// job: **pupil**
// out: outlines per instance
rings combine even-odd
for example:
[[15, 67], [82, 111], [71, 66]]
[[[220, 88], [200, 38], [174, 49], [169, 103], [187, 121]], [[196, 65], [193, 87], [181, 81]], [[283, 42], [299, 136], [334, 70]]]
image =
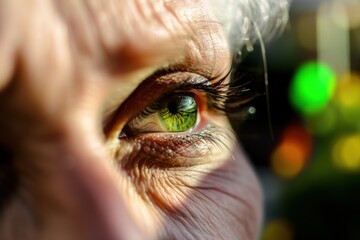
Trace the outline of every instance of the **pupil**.
[[172, 100], [174, 101], [170, 101], [168, 104], [168, 109], [171, 114], [176, 114], [178, 111], [178, 101], [176, 100]]

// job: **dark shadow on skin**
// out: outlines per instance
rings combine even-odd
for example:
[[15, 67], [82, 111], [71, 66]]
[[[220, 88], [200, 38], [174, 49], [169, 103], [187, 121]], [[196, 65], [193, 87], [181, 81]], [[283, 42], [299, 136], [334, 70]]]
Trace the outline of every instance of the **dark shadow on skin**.
[[16, 188], [17, 182], [16, 175], [13, 164], [11, 151], [9, 150], [4, 147], [0, 147], [0, 214], [2, 211], [3, 207], [7, 202]]
[[221, 166], [206, 174], [200, 179], [198, 185], [191, 187], [190, 193], [182, 204], [166, 210], [162, 228], [164, 231], [160, 239], [233, 239], [256, 240], [262, 218], [262, 194], [257, 179], [239, 147], [235, 147], [233, 154]]

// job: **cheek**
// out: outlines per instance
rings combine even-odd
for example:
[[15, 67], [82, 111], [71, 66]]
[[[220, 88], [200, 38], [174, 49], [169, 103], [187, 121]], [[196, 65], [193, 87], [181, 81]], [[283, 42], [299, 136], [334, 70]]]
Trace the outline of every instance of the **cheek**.
[[221, 166], [211, 167], [213, 166], [203, 165], [186, 169], [151, 170], [141, 176], [146, 176], [146, 179], [138, 182], [149, 183], [136, 186], [138, 193], [141, 193], [146, 205], [152, 206], [152, 211], [155, 211], [161, 226], [160, 228], [164, 238], [168, 239], [239, 239], [256, 240], [261, 222], [262, 210], [262, 194], [256, 177], [253, 171], [247, 162], [243, 153], [239, 147], [235, 147], [229, 157], [225, 160]]

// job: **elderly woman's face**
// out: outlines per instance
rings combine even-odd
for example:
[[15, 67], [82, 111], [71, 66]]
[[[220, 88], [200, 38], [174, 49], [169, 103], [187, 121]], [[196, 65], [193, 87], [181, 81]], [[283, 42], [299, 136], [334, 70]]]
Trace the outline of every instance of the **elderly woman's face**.
[[36, 0], [32, 1], [0, 0], [0, 140], [2, 151], [0, 170], [1, 211], [0, 226], [0, 239], [102, 239], [256, 239], [261, 219], [261, 191], [254, 175], [237, 143], [222, 109], [232, 58], [224, 27], [212, 14], [207, 1], [122, 0], [70, 0], [64, 1]]

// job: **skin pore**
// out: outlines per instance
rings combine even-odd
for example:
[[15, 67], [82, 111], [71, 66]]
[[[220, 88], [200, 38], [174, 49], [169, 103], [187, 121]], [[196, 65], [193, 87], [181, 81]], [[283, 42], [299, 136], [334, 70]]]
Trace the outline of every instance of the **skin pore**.
[[[232, 54], [224, 27], [213, 14], [208, 1], [142, 0], [66, 0], [62, 1], [50, 0], [0, 0], [0, 107], [1, 185], [0, 239], [104, 239], [256, 239], [261, 221], [261, 191], [256, 178], [236, 140], [226, 116], [209, 105], [211, 100], [200, 86], [220, 81], [229, 82]], [[169, 131], [162, 123], [157, 112], [144, 116], [143, 111], [157, 100], [162, 109], [167, 106], [164, 102], [174, 98], [170, 96], [190, 96], [189, 103], [196, 101], [196, 120], [182, 131]]]

